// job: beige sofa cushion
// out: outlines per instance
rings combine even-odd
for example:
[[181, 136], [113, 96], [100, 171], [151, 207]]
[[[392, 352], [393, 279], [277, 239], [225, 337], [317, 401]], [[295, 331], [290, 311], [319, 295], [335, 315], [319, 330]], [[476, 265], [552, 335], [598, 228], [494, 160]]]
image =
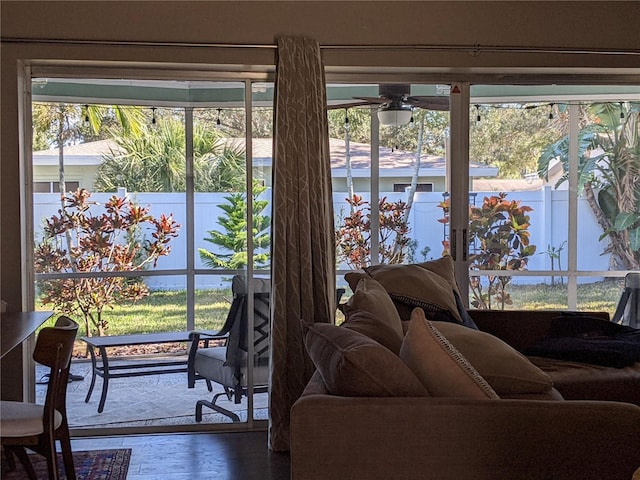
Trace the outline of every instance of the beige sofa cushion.
[[344, 276], [354, 293], [342, 308], [346, 318], [348, 319], [352, 313], [364, 310], [370, 313], [378, 318], [379, 322], [386, 323], [401, 339], [403, 335], [402, 322], [393, 302], [384, 287], [377, 281], [364, 273], [354, 272], [349, 272]]
[[552, 389], [553, 381], [547, 374], [533, 364], [523, 355], [501, 340], [490, 334], [459, 325], [446, 322], [433, 322], [434, 327], [464, 356], [500, 396], [530, 393], [544, 393]]
[[352, 330], [325, 323], [315, 323], [310, 326], [306, 336], [307, 351], [326, 384], [329, 393], [341, 396], [428, 396], [428, 392], [408, 367], [390, 350], [364, 335]]
[[387, 348], [398, 356], [401, 346], [403, 337], [399, 335], [389, 324], [388, 320], [380, 317], [380, 316], [364, 310], [352, 312], [342, 324], [342, 327], [358, 332], [374, 340]]
[[457, 397], [499, 399], [498, 395], [455, 347], [444, 338], [426, 317], [422, 309], [417, 308], [412, 311], [410, 325], [401, 347], [400, 357], [409, 367], [420, 380], [431, 395], [441, 397]]

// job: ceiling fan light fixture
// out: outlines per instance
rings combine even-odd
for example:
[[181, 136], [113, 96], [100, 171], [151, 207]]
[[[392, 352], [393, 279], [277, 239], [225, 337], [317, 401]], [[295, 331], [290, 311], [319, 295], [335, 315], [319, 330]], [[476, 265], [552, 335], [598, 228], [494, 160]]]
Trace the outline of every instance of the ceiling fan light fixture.
[[412, 111], [411, 107], [402, 107], [400, 108], [393, 108], [379, 109], [377, 113], [379, 122], [382, 125], [397, 126], [401, 125], [405, 125], [409, 123], [412, 117]]

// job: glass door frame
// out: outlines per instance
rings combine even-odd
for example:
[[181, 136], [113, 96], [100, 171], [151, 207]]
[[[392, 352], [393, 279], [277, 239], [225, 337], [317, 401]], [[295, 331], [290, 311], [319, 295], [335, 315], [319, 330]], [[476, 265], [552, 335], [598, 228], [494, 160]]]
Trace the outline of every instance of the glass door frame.
[[[398, 83], [451, 85], [450, 105], [450, 153], [447, 166], [447, 187], [450, 194], [450, 251], [454, 261], [455, 274], [465, 306], [469, 306], [469, 249], [468, 240], [469, 214], [468, 209], [469, 175], [453, 175], [454, 172], [469, 171], [469, 109], [471, 105], [471, 88], [475, 85], [510, 86], [543, 86], [548, 85], [571, 86], [640, 86], [640, 74], [618, 73], [613, 69], [592, 74], [570, 72], [565, 69], [515, 69], [507, 73], [475, 73], [471, 72], [439, 74], [418, 73], [414, 70], [398, 68], [392, 73], [378, 73], [350, 71], [346, 73], [340, 69], [334, 71], [327, 67], [327, 83]], [[568, 254], [568, 309], [577, 310], [577, 285], [579, 276], [593, 276], [624, 277], [625, 271], [578, 272], [577, 249], [578, 222], [577, 215], [577, 140], [578, 122], [576, 108], [571, 106], [571, 141], [569, 197], [569, 230], [573, 245]], [[377, 157], [378, 147], [376, 116], [372, 114], [371, 199], [379, 192], [379, 177]], [[376, 202], [371, 202], [372, 214], [372, 259], [377, 258], [377, 227]], [[559, 275], [558, 271], [536, 271], [508, 272], [514, 276], [542, 276]], [[505, 271], [483, 271], [483, 274], [504, 275]], [[339, 276], [347, 271], [337, 271]], [[513, 96], [509, 94], [509, 101], [513, 101]]]
[[[242, 84], [244, 89], [242, 102], [245, 112], [246, 191], [251, 193], [253, 184], [252, 129], [253, 83], [273, 82], [273, 74], [269, 72], [195, 72], [187, 69], [170, 72], [151, 68], [140, 70], [112, 67], [96, 69], [79, 66], [53, 66], [48, 63], [44, 65], [23, 65], [21, 83], [24, 94], [21, 104], [21, 138], [22, 232], [23, 244], [32, 246], [23, 250], [23, 263], [26, 267], [23, 276], [23, 309], [32, 311], [35, 306], [35, 279], [33, 246], [35, 241], [33, 210], [32, 106], [31, 78], [67, 78], [91, 80], [104, 78], [191, 81], [195, 80], [214, 83], [232, 82]], [[187, 314], [185, 329], [190, 330], [195, 329], [195, 279], [197, 275], [211, 274], [211, 270], [195, 269], [195, 238], [194, 219], [195, 201], [193, 157], [193, 108], [215, 108], [210, 105], [202, 105], [186, 103], [180, 105], [176, 103], [169, 106], [184, 110], [186, 179], [185, 199], [186, 203], [186, 269], [158, 270], [146, 272], [144, 276], [185, 275], [187, 284], [186, 310]], [[71, 430], [74, 436], [108, 435], [119, 433], [121, 429], [130, 434], [144, 433], [225, 430], [243, 431], [266, 429], [266, 421], [254, 419], [253, 384], [254, 377], [253, 366], [249, 361], [247, 371], [247, 420], [233, 425], [208, 423], [204, 424], [157, 427], [141, 427], [76, 429]], [[28, 378], [25, 384], [25, 398], [33, 399], [35, 382], [34, 365], [29, 357], [27, 364]], [[252, 279], [255, 272], [250, 262], [242, 272], [227, 270], [216, 270], [216, 274], [234, 274], [241, 273]], [[253, 358], [253, 315], [248, 315], [249, 340], [248, 345], [248, 357]], [[253, 282], [247, 282], [247, 311], [253, 312]], [[253, 258], [253, 239], [250, 234], [247, 238], [247, 258]], [[247, 209], [247, 225], [251, 228], [253, 207]], [[70, 103], [92, 103], [90, 98], [84, 98]], [[122, 272], [122, 276], [136, 277], [135, 272]], [[253, 195], [247, 195], [247, 199], [253, 200]], [[142, 101], [145, 105], [150, 101]]]
[[[442, 74], [416, 73], [399, 70], [393, 73], [381, 74], [362, 73], [336, 74], [327, 67], [327, 82], [344, 81], [354, 83], [405, 82], [431, 84], [450, 84], [453, 90], [456, 86], [460, 89], [459, 98], [452, 99], [450, 111], [451, 149], [448, 180], [451, 197], [451, 226], [455, 245], [454, 249], [456, 276], [463, 291], [463, 299], [467, 304], [468, 298], [464, 291], [468, 289], [468, 267], [465, 234], [468, 224], [468, 212], [466, 207], [468, 198], [468, 175], [452, 175], [456, 171], [468, 171], [468, 133], [470, 94], [470, 84], [547, 84], [556, 83], [570, 85], [619, 85], [640, 83], [640, 77], [636, 75], [616, 75], [615, 71], [598, 75], [580, 75], [558, 74], [549, 76], [536, 72], [513, 75], [458, 73]], [[207, 72], [175, 69], [171, 71], [156, 68], [138, 69], [127, 67], [89, 68], [81, 66], [57, 65], [53, 61], [40, 65], [35, 62], [23, 65], [21, 84], [23, 99], [20, 122], [21, 130], [21, 169], [23, 228], [21, 233], [25, 245], [33, 245], [34, 234], [31, 204], [32, 192], [31, 175], [31, 78], [36, 77], [111, 78], [144, 78], [181, 80], [192, 79], [211, 81], [245, 81], [245, 98], [247, 129], [246, 142], [248, 169], [247, 181], [250, 182], [251, 160], [251, 86], [253, 82], [273, 81], [273, 71], [249, 72], [216, 71]], [[26, 268], [23, 277], [24, 309], [34, 308], [34, 295], [33, 252], [23, 249]], [[371, 195], [379, 192], [379, 175], [376, 167], [371, 174]], [[198, 274], [193, 265], [188, 265], [185, 273]], [[193, 303], [188, 315], [188, 322], [194, 322]], [[372, 167], [378, 165], [375, 152], [372, 156]], [[192, 162], [192, 155], [186, 154], [187, 162]], [[577, 260], [573, 257], [570, 264], [575, 266]], [[251, 414], [249, 428], [253, 427]], [[374, 135], [372, 144], [378, 142]], [[211, 429], [210, 424], [201, 429]]]

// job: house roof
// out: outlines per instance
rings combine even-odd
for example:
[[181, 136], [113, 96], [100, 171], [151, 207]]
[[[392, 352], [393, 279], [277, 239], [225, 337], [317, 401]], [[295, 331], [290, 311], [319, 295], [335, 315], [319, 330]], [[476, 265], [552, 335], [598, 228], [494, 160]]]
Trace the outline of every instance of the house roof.
[[[118, 151], [119, 148], [115, 141], [110, 139], [65, 146], [64, 149], [64, 160], [66, 165], [101, 165], [103, 156], [113, 151]], [[33, 152], [33, 161], [34, 165], [42, 166], [49, 165], [57, 165], [59, 161], [59, 153], [57, 148], [52, 149], [42, 150]]]
[[[120, 149], [114, 140], [109, 139], [68, 146], [64, 148], [65, 165], [101, 165], [103, 155]], [[379, 176], [384, 177], [404, 177], [413, 175], [415, 153], [401, 150], [393, 150], [387, 147], [379, 147]], [[350, 142], [350, 153], [352, 173], [354, 177], [370, 177], [371, 155], [371, 145], [363, 143]], [[272, 163], [272, 138], [253, 138], [252, 142], [253, 160], [254, 165], [258, 167], [270, 167]], [[342, 139], [330, 138], [330, 146], [331, 168], [335, 175], [341, 176], [346, 169], [346, 154], [345, 141]], [[444, 157], [422, 155], [421, 160], [420, 176], [446, 176], [446, 162]], [[53, 149], [32, 152], [34, 165], [58, 165], [58, 149]], [[474, 177], [494, 177], [499, 173], [497, 168], [471, 162], [469, 167], [470, 175]], [[235, 147], [243, 147], [245, 143], [244, 138], [228, 138], [227, 143]]]
[[[393, 150], [387, 147], [379, 147], [379, 163], [380, 177], [412, 176], [415, 160], [415, 153], [402, 150]], [[369, 171], [371, 164], [371, 146], [368, 144], [350, 141], [349, 148], [353, 176], [370, 176]], [[271, 166], [272, 158], [272, 138], [253, 138], [252, 144], [254, 166]], [[330, 138], [329, 143], [331, 163], [332, 170], [336, 173], [346, 169], [346, 148], [344, 139]], [[420, 172], [421, 176], [444, 176], [446, 171], [446, 162], [444, 157], [422, 155]], [[488, 176], [497, 176], [498, 168], [470, 162], [470, 172], [473, 177]], [[227, 140], [231, 145], [238, 146], [244, 145], [244, 138], [231, 138]]]

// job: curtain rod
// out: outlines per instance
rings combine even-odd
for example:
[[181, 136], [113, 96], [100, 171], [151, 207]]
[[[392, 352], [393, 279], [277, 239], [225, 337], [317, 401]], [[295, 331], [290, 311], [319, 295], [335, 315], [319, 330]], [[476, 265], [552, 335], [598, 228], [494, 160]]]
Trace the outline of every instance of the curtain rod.
[[[608, 55], [640, 56], [640, 49], [619, 49], [615, 50], [592, 48], [544, 47], [487, 45], [476, 44], [474, 45], [320, 45], [321, 50], [387, 51], [399, 50], [434, 51], [459, 51], [468, 53], [475, 56], [484, 52], [501, 53], [524, 53]], [[47, 38], [0, 37], [0, 41], [7, 43], [30, 44], [116, 46], [165, 47], [210, 48], [277, 49], [277, 45], [273, 44], [208, 43], [204, 42], [165, 42], [122, 40], [59, 39]]]

